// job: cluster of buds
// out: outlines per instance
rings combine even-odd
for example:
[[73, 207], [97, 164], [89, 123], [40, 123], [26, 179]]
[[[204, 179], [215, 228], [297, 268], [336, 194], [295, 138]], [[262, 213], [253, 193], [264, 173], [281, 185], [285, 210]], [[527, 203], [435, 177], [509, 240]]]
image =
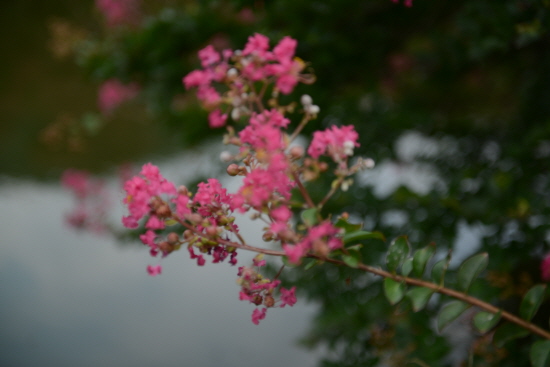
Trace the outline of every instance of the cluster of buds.
[[[259, 268], [265, 266], [266, 262], [263, 258], [263, 254], [258, 254], [253, 260], [253, 267], [240, 267], [238, 274], [238, 284], [242, 287], [238, 298], [243, 301], [248, 301], [257, 306], [265, 306], [261, 309], [254, 309], [252, 316], [252, 322], [257, 325], [261, 319], [265, 318], [266, 312], [268, 308], [279, 307], [292, 306], [296, 303], [295, 286], [288, 290], [280, 286], [280, 281], [276, 279], [272, 280], [268, 279], [258, 272], [255, 268]], [[274, 291], [279, 287], [279, 300], [274, 299]]]
[[[318, 214], [314, 221], [297, 225], [292, 221], [293, 209], [321, 209], [325, 202], [339, 189], [345, 189], [350, 182], [348, 177], [363, 168], [370, 168], [364, 159], [349, 167], [348, 162], [355, 148], [359, 147], [358, 135], [353, 126], [334, 126], [314, 133], [308, 149], [292, 143], [307, 123], [316, 118], [320, 110], [309, 95], [301, 97], [303, 119], [293, 132], [289, 134], [290, 119], [285, 116], [295, 110], [295, 104], [281, 106], [278, 101], [278, 93], [290, 93], [298, 82], [308, 82], [313, 79], [302, 74], [305, 64], [294, 56], [296, 41], [288, 37], [283, 38], [270, 52], [268, 37], [255, 33], [242, 51], [225, 50], [219, 54], [211, 45], [198, 52], [203, 69], [193, 71], [183, 79], [185, 86], [197, 88], [197, 96], [211, 112], [209, 118], [212, 128], [227, 124], [228, 114], [246, 124], [239, 132], [229, 125], [223, 143], [238, 147], [238, 154], [222, 153], [223, 162], [228, 163], [227, 174], [242, 177], [241, 187], [234, 193], [228, 193], [216, 178], [200, 183], [194, 196], [186, 187], [176, 188], [174, 184], [166, 180], [152, 163], [146, 164], [139, 175], [128, 181], [125, 187], [130, 215], [122, 219], [128, 228], [136, 228], [142, 218], [147, 217], [144, 225], [147, 231], [140, 236], [142, 242], [150, 247], [151, 256], [166, 256], [185, 245], [192, 259], [196, 259], [198, 265], [205, 265], [205, 255], [211, 255], [215, 264], [229, 257], [231, 264], [236, 264], [236, 250], [242, 249], [286, 257], [290, 263], [300, 264], [305, 257], [325, 258], [343, 246], [341, 230], [329, 220], [324, 220]], [[256, 308], [251, 319], [256, 324], [265, 317], [267, 308], [293, 305], [296, 301], [295, 288], [288, 290], [280, 287], [280, 281], [265, 279], [257, 270], [266, 263], [261, 257], [255, 257], [253, 267], [239, 267], [240, 298], [263, 308]], [[251, 218], [263, 222], [263, 241], [278, 243], [280, 251], [251, 246], [243, 240], [235, 223], [234, 212], [251, 214]], [[328, 173], [335, 162], [335, 180], [330, 191], [320, 203], [313, 203], [303, 183], [315, 179], [320, 173]], [[298, 190], [305, 202], [302, 206], [290, 202], [294, 190]], [[179, 234], [175, 231], [162, 236], [165, 227], [178, 224], [183, 227]], [[147, 268], [150, 275], [159, 275], [162, 269], [158, 265]], [[222, 94], [213, 86], [213, 82], [227, 85], [227, 90]], [[263, 97], [271, 87], [271, 96], [265, 108]], [[275, 294], [279, 294], [280, 301], [276, 301]]]

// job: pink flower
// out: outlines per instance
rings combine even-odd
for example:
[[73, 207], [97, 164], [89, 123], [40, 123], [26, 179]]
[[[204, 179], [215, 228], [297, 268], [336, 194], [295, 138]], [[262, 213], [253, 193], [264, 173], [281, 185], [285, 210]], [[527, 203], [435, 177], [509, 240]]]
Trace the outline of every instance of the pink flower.
[[149, 229], [156, 230], [164, 229], [165, 227], [164, 221], [160, 220], [157, 216], [153, 215], [151, 215], [149, 219], [145, 225], [145, 227]]
[[334, 126], [323, 131], [318, 131], [314, 132], [313, 139], [308, 149], [308, 154], [316, 159], [325, 154], [331, 156], [333, 160], [340, 161], [353, 154], [353, 148], [361, 146], [357, 141], [359, 136], [352, 125], [339, 127]]
[[201, 65], [205, 68], [220, 61], [220, 57], [219, 53], [215, 51], [214, 47], [211, 45], [207, 45], [204, 49], [200, 50], [198, 54], [201, 61]]
[[188, 206], [189, 202], [190, 204], [190, 199], [187, 195], [179, 194], [176, 198], [172, 200], [176, 205], [176, 211], [180, 219], [184, 219], [185, 215], [191, 213], [191, 209]]
[[208, 118], [209, 120], [209, 126], [212, 128], [216, 128], [223, 127], [226, 123], [227, 118], [227, 114], [221, 114], [221, 112], [218, 108], [210, 113]]
[[297, 44], [296, 40], [286, 36], [273, 48], [273, 53], [278, 61], [281, 62], [289, 61], [293, 59], [295, 51]]
[[126, 85], [121, 83], [118, 79], [110, 79], [101, 84], [98, 94], [98, 106], [102, 114], [107, 115], [111, 114], [117, 107], [123, 103], [136, 97], [140, 89], [138, 85], [134, 83]]
[[[412, 3], [413, 0], [404, 0], [403, 3], [406, 7], [412, 7], [413, 4]], [[392, 2], [397, 3], [400, 1], [398, 0], [391, 0]]]
[[182, 81], [186, 88], [187, 89], [194, 87], [200, 87], [204, 85], [209, 85], [211, 81], [210, 74], [202, 70], [194, 70], [185, 76]]
[[287, 206], [280, 206], [276, 208], [271, 210], [270, 214], [273, 219], [278, 222], [288, 222], [292, 215], [292, 213]]
[[294, 264], [300, 264], [302, 257], [304, 257], [307, 252], [307, 250], [303, 244], [299, 243], [300, 244], [294, 245], [283, 244], [283, 249], [290, 262]]
[[266, 58], [270, 54], [268, 53], [269, 45], [269, 38], [259, 33], [255, 33], [254, 35], [249, 37], [242, 54], [244, 56], [251, 54], [254, 54], [262, 58]]
[[68, 169], [63, 172], [61, 179], [61, 184], [65, 187], [71, 189], [76, 196], [82, 198], [86, 197], [90, 190], [89, 180], [89, 176], [88, 172], [71, 169]]
[[281, 298], [281, 306], [279, 307], [283, 308], [286, 305], [293, 306], [297, 301], [295, 294], [296, 287], [294, 286], [289, 290], [287, 290], [283, 287], [280, 288]]
[[153, 266], [149, 265], [148, 267], [147, 265], [147, 271], [149, 275], [154, 276], [161, 274], [162, 270], [162, 269], [161, 265]]
[[543, 260], [540, 265], [541, 275], [542, 280], [548, 282], [550, 281], [550, 254], [548, 254]]
[[262, 308], [261, 312], [259, 309], [255, 309], [252, 314], [252, 322], [256, 325], [258, 325], [260, 320], [264, 319], [266, 315], [267, 308]]

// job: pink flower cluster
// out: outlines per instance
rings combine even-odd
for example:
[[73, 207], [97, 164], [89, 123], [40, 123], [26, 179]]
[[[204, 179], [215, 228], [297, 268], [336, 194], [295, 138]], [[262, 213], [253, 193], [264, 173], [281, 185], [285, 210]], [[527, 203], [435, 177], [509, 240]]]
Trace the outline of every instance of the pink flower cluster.
[[98, 107], [103, 115], [109, 115], [119, 106], [123, 103], [134, 98], [138, 95], [140, 89], [137, 84], [133, 83], [126, 85], [116, 79], [109, 79], [100, 86], [98, 94]]
[[[277, 302], [273, 295], [275, 289], [280, 286], [280, 280], [271, 280], [264, 277], [253, 268], [247, 267], [240, 267], [238, 274], [239, 278], [238, 282], [241, 286], [241, 290], [239, 294], [239, 299], [243, 301], [248, 301], [258, 306], [263, 305], [263, 309], [255, 309], [252, 314], [252, 322], [257, 325], [266, 315], [267, 308], [277, 307], [293, 306], [297, 300], [295, 294], [296, 287], [292, 287], [290, 290], [280, 287], [280, 298]], [[265, 261], [262, 254], [255, 256], [253, 263], [258, 268], [265, 265]]]
[[66, 221], [72, 226], [79, 229], [87, 229], [99, 233], [106, 231], [106, 223], [104, 217], [106, 214], [109, 203], [107, 192], [102, 181], [91, 177], [89, 172], [71, 169], [67, 169], [63, 174], [61, 180], [61, 184], [72, 191], [76, 200], [76, 206], [66, 217]]
[[[188, 249], [191, 259], [197, 259], [198, 265], [204, 265], [205, 261], [202, 253], [212, 255], [214, 263], [220, 262], [230, 256], [230, 264], [237, 264], [236, 256], [238, 252], [211, 240], [220, 239], [224, 230], [237, 235], [238, 227], [233, 223], [234, 218], [230, 216], [233, 209], [232, 198], [216, 179], [209, 179], [207, 183], [200, 183], [193, 200], [185, 187], [180, 187], [177, 191], [174, 184], [163, 177], [158, 168], [150, 163], [146, 163], [143, 167], [139, 175], [127, 181], [124, 186], [127, 195], [123, 202], [128, 206], [129, 215], [122, 218], [123, 225], [129, 228], [138, 228], [140, 219], [147, 217], [145, 224], [146, 232], [140, 236], [140, 240], [149, 247], [151, 256], [155, 257], [161, 253], [163, 257], [180, 248], [183, 243], [188, 243]], [[187, 229], [181, 236], [174, 232], [169, 233], [165, 240], [157, 232], [165, 229], [167, 224], [186, 223], [194, 230]], [[147, 272], [151, 275], [160, 274], [159, 267], [149, 267]], [[201, 254], [196, 254], [195, 249], [199, 250]], [[224, 239], [228, 239], [227, 234]]]
[[340, 234], [340, 229], [334, 226], [331, 222], [325, 221], [318, 225], [309, 228], [306, 236], [299, 242], [294, 245], [287, 244], [283, 244], [283, 248], [290, 262], [295, 264], [299, 264], [302, 258], [307, 255], [311, 251], [320, 255], [327, 256], [332, 251], [341, 248], [343, 245], [342, 239], [337, 236]]
[[[307, 78], [303, 77], [301, 73], [306, 65], [299, 59], [294, 57], [297, 41], [289, 37], [284, 37], [270, 52], [269, 39], [265, 36], [257, 33], [249, 38], [244, 50], [240, 51], [225, 50], [219, 53], [210, 45], [199, 51], [202, 69], [193, 71], [183, 78], [183, 82], [186, 88], [197, 88], [197, 96], [204, 106], [213, 111], [209, 114], [209, 123], [211, 127], [220, 127], [225, 125], [229, 114], [236, 120], [241, 116], [250, 114], [253, 109], [253, 100], [256, 96], [254, 83], [262, 81], [266, 85], [273, 82], [277, 91], [286, 94], [291, 93], [299, 81], [306, 82]], [[213, 83], [225, 84], [228, 89], [222, 96]]]
[[139, 17], [139, 0], [96, 0], [96, 6], [98, 9], [104, 16], [108, 27], [114, 27], [136, 23]]
[[[271, 51], [268, 38], [259, 34], [250, 37], [242, 52], [227, 50], [219, 53], [210, 45], [199, 52], [202, 69], [191, 72], [182, 80], [187, 88], [197, 88], [197, 96], [207, 108], [212, 110], [209, 117], [210, 127], [219, 127], [225, 125], [230, 114], [232, 120], [246, 120], [247, 124], [239, 131], [230, 126], [223, 142], [239, 147], [237, 154], [228, 153], [227, 161], [234, 161], [226, 168], [230, 176], [242, 176], [241, 187], [234, 193], [228, 193], [218, 180], [212, 178], [199, 184], [194, 195], [184, 187], [177, 188], [163, 177], [156, 166], [146, 164], [139, 175], [126, 182], [127, 204], [130, 214], [123, 218], [124, 225], [133, 229], [144, 216], [146, 232], [139, 237], [150, 248], [151, 256], [165, 256], [185, 245], [191, 258], [200, 266], [206, 264], [205, 255], [211, 255], [214, 263], [223, 261], [228, 257], [231, 264], [236, 264], [237, 249], [255, 250], [240, 235], [233, 214], [236, 210], [241, 213], [252, 211], [251, 218], [263, 220], [263, 241], [278, 241], [282, 248], [278, 255], [286, 255], [291, 263], [298, 264], [307, 256], [325, 257], [343, 246], [341, 231], [328, 220], [296, 226], [292, 224], [291, 193], [297, 187], [309, 208], [323, 207], [326, 197], [318, 206], [311, 200], [302, 182], [317, 173], [326, 171], [329, 164], [318, 159], [326, 155], [338, 164], [335, 172], [340, 185], [347, 176], [356, 172], [359, 166], [348, 168], [347, 162], [358, 142], [358, 135], [353, 126], [334, 127], [315, 132], [305, 158], [305, 148], [290, 145], [305, 123], [317, 117], [319, 109], [307, 95], [301, 97], [304, 119], [293, 135], [286, 132], [291, 121], [284, 115], [295, 110], [295, 104], [281, 107], [278, 103], [279, 93], [290, 93], [298, 82], [302, 81], [303, 62], [294, 58], [296, 41], [288, 37], [283, 38]], [[239, 267], [240, 299], [264, 307], [253, 310], [252, 321], [257, 325], [265, 316], [268, 308], [290, 306], [296, 302], [295, 287], [289, 290], [280, 287], [280, 281], [264, 278], [258, 271], [266, 262], [259, 256], [254, 259], [254, 267]], [[170, 232], [167, 236], [160, 233], [173, 223], [184, 227], [183, 233]], [[263, 97], [272, 84], [269, 108], [265, 108]], [[149, 266], [147, 270], [150, 275], [161, 274], [161, 266]], [[215, 83], [226, 85], [227, 90], [221, 95]], [[279, 288], [279, 301], [273, 296]]]

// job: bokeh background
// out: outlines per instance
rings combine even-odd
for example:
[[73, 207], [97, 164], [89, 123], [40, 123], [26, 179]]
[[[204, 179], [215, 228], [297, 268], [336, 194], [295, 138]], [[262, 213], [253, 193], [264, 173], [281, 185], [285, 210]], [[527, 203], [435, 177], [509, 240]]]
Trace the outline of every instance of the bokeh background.
[[[513, 341], [498, 349], [491, 344], [492, 333], [481, 335], [471, 328], [471, 314], [467, 314], [446, 333], [438, 333], [432, 320], [444, 298], [434, 298], [423, 313], [406, 312], [406, 305], [390, 308], [376, 279], [345, 269], [319, 267], [311, 270], [296, 269], [283, 275], [300, 287], [299, 302], [293, 309], [274, 310], [258, 327], [249, 322], [251, 307], [237, 300], [234, 269], [227, 265], [196, 267], [184, 255], [168, 257], [162, 277], [146, 277], [147, 251], [130, 235], [122, 233], [118, 220], [122, 214], [119, 170], [151, 161], [170, 179], [189, 184], [220, 173], [218, 133], [207, 130], [205, 113], [180, 83], [183, 76], [198, 66], [195, 52], [210, 43], [221, 49], [242, 47], [249, 35], [260, 31], [275, 41], [288, 34], [299, 41], [297, 53], [318, 77], [313, 86], [300, 86], [289, 99], [307, 92], [321, 108], [317, 128], [337, 124], [354, 124], [361, 137], [360, 155], [375, 158], [376, 168], [358, 177], [354, 188], [335, 197], [325, 211], [347, 211], [368, 230], [380, 230], [390, 239], [406, 233], [416, 249], [436, 241], [441, 259], [449, 248], [455, 253], [451, 271], [474, 251], [488, 251], [491, 265], [474, 287], [473, 294], [516, 313], [522, 296], [533, 284], [543, 281], [539, 267], [550, 246], [550, 92], [549, 3], [544, 0], [448, 0], [433, 2], [414, 0], [412, 8], [387, 0], [351, 1], [228, 1], [28, 1], [0, 4], [0, 98], [0, 233], [0, 316], [0, 364], [8, 366], [184, 365], [393, 366], [411, 365], [458, 366], [470, 357], [474, 366], [528, 366], [527, 352], [533, 336]], [[59, 179], [66, 168], [86, 170], [103, 180], [110, 193], [107, 218], [119, 236], [74, 229], [64, 219], [75, 205], [70, 191], [61, 187]], [[98, 94], [109, 79], [139, 90], [111, 111], [98, 101]], [[362, 253], [365, 263], [381, 264], [387, 244], [367, 241]], [[548, 329], [549, 305], [546, 301], [534, 321]], [[254, 238], [254, 224], [247, 224], [249, 236]], [[116, 15], [116, 4], [127, 6]]]

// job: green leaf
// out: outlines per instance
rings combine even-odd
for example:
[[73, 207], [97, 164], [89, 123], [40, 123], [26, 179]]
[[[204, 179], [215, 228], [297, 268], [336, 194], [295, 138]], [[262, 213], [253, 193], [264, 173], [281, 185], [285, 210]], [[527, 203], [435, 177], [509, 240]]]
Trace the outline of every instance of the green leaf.
[[529, 322], [531, 320], [538, 310], [543, 301], [546, 289], [546, 285], [540, 284], [531, 288], [525, 295], [522, 300], [520, 307], [520, 316]]
[[530, 351], [530, 360], [533, 367], [544, 367], [550, 365], [550, 340], [540, 340], [532, 344]]
[[500, 321], [501, 315], [501, 311], [495, 314], [489, 312], [483, 311], [479, 311], [474, 317], [474, 325], [481, 333], [485, 333], [494, 327]]
[[386, 259], [386, 263], [389, 271], [394, 273], [397, 269], [405, 260], [409, 256], [410, 250], [410, 245], [407, 236], [399, 236], [392, 242], [389, 248]]
[[413, 268], [413, 258], [407, 258], [403, 263], [401, 269], [401, 274], [406, 277], [407, 276], [409, 275]]
[[303, 223], [308, 227], [310, 227], [318, 223], [318, 209], [316, 208], [311, 208], [305, 210], [301, 212], [301, 218]]
[[312, 268], [317, 265], [322, 263], [323, 262], [316, 259], [307, 259], [307, 261], [304, 267], [304, 270], [308, 270]]
[[450, 250], [445, 258], [440, 260], [433, 266], [432, 271], [432, 280], [440, 285], [444, 285], [444, 278], [450, 262], [451, 258], [451, 252]]
[[359, 251], [362, 247], [363, 249], [363, 245], [361, 244], [357, 244], [353, 245], [345, 248], [348, 250], [352, 250]]
[[347, 233], [343, 236], [343, 240], [344, 244], [349, 244], [347, 243], [354, 242], [369, 239], [378, 239], [384, 241], [385, 241], [385, 238], [382, 233], [378, 232], [372, 232], [360, 230], [355, 232]]
[[470, 307], [470, 305], [464, 302], [460, 301], [453, 301], [443, 306], [439, 313], [437, 317], [437, 321], [438, 329], [441, 332], [443, 328], [444, 328], [450, 323], [460, 316], [466, 309]]
[[496, 329], [493, 337], [493, 341], [496, 346], [500, 348], [504, 346], [507, 342], [517, 338], [521, 338], [529, 335], [529, 331], [523, 328], [522, 328], [515, 324], [509, 323], [505, 323]]
[[430, 243], [429, 245], [421, 249], [416, 251], [413, 258], [413, 272], [416, 277], [420, 278], [423, 276], [427, 262], [431, 259], [435, 251], [435, 243]]
[[407, 295], [411, 300], [414, 312], [420, 311], [425, 307], [434, 291], [428, 288], [422, 287], [417, 287], [408, 291]]
[[361, 224], [353, 224], [349, 223], [347, 219], [341, 218], [339, 218], [335, 224], [334, 223], [335, 227], [344, 229], [345, 233], [360, 231], [363, 225]]
[[353, 250], [346, 254], [342, 255], [342, 259], [346, 265], [347, 265], [352, 268], [357, 268], [361, 262], [361, 256], [359, 252], [357, 251], [353, 251]]
[[394, 280], [390, 278], [384, 278], [384, 292], [389, 302], [394, 305], [400, 301], [404, 297], [406, 288], [404, 283], [399, 282]]
[[458, 288], [463, 291], [467, 292], [471, 284], [479, 275], [486, 267], [488, 263], [488, 253], [480, 253], [469, 258], [463, 262], [460, 266], [458, 270], [457, 278]]

